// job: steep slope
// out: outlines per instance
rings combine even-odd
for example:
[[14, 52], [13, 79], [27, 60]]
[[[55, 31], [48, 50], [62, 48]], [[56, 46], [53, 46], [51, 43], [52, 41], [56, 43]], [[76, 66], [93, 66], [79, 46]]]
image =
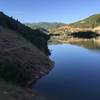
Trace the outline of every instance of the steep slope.
[[49, 51], [47, 45], [47, 40], [50, 38], [49, 35], [47, 35], [43, 32], [40, 30], [32, 30], [32, 29], [28, 27], [23, 24], [22, 24], [17, 20], [13, 19], [13, 18], [6, 15], [2, 12], [0, 12], [0, 25], [4, 27], [8, 28], [17, 32], [18, 34], [22, 36], [37, 47], [38, 48], [43, 51], [47, 54], [49, 54]]
[[4, 13], [0, 12], [0, 100], [47, 100], [47, 98], [37, 95], [35, 95], [33, 91], [28, 88], [29, 87], [31, 87], [33, 82], [37, 82], [35, 81], [44, 75], [46, 75], [52, 68], [52, 62], [46, 54], [48, 55], [49, 51], [48, 49], [47, 42], [50, 37], [40, 30], [33, 30], [26, 26], [22, 24], [18, 21], [13, 19], [13, 18], [6, 16]]
[[52, 68], [51, 66], [51, 62], [47, 56], [33, 45], [26, 40], [22, 37], [16, 32], [0, 26], [0, 77], [8, 81], [11, 81], [17, 84], [19, 84], [23, 86], [25, 85], [32, 84], [30, 83], [41, 76], [46, 74]]

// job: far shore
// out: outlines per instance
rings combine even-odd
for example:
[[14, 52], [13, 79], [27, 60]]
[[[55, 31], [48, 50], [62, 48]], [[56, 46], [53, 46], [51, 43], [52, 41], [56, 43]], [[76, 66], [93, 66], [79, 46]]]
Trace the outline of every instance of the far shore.
[[98, 38], [93, 38], [89, 39], [85, 38], [86, 39], [82, 38], [63, 38], [65, 39], [61, 38], [63, 39], [58, 39], [50, 40], [50, 43], [54, 43], [52, 42], [56, 43], [54, 42], [59, 43], [65, 43], [78, 42], [83, 42], [81, 41], [85, 42], [92, 41], [98, 43], [100, 43], [100, 39]]

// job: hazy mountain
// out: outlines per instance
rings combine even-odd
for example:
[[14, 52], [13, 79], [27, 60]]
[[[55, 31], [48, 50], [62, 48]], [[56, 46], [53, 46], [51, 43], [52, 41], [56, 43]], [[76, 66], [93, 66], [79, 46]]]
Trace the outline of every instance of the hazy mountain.
[[26, 23], [24, 24], [32, 28], [33, 29], [44, 28], [42, 29], [51, 30], [57, 28], [66, 24], [62, 23], [60, 23], [54, 22], [55, 23], [45, 22], [40, 22], [38, 23]]

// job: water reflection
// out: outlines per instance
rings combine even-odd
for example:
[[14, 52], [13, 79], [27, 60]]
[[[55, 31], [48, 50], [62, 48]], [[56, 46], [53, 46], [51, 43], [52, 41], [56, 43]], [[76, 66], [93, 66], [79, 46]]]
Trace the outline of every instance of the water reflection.
[[88, 40], [84, 41], [85, 40], [81, 41], [76, 41], [70, 42], [70, 44], [77, 45], [78, 45], [85, 48], [92, 50], [94, 50], [98, 51], [96, 50], [100, 51], [100, 41], [98, 40]]
[[[100, 100], [100, 51], [99, 53], [95, 52], [91, 52], [91, 50], [99, 50], [100, 46], [99, 43], [97, 44], [92, 41], [88, 42], [74, 43], [71, 43], [75, 45], [67, 44], [49, 45], [50, 50], [52, 50], [51, 59], [55, 61], [55, 66], [51, 72], [47, 75], [39, 80], [37, 82], [33, 87], [35, 90], [44, 95], [57, 98], [57, 100]], [[80, 46], [75, 46], [78, 45]], [[86, 49], [87, 48], [89, 49]]]

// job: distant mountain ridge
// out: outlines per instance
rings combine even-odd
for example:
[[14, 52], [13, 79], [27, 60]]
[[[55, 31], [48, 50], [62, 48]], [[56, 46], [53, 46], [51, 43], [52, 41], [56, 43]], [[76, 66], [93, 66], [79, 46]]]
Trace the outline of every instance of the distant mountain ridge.
[[66, 35], [70, 33], [77, 32], [88, 31], [99, 32], [100, 34], [100, 14], [97, 14], [93, 15], [85, 19], [75, 22], [76, 23], [67, 24], [57, 28], [55, 28], [55, 30], [50, 33], [56, 34], [60, 34], [61, 35], [66, 34]]
[[46, 22], [32, 23], [26, 23], [25, 25], [29, 26], [30, 28], [35, 29], [47, 30], [49, 33], [54, 34], [62, 34], [66, 33], [67, 34], [73, 32], [86, 31], [97, 30], [97, 32], [100, 28], [98, 28], [100, 25], [100, 14], [95, 14], [93, 15], [88, 17], [84, 19], [70, 24], [60, 23], [55, 23], [57, 22], [52, 23]]
[[73, 27], [84, 28], [94, 28], [100, 26], [100, 14], [95, 14], [87, 18], [74, 23], [68, 25], [70, 25]]
[[35, 29], [42, 28], [47, 30], [51, 30], [62, 26], [66, 24], [64, 23], [52, 22], [39, 22], [37, 23], [26, 23], [24, 24], [30, 27], [30, 28]]

